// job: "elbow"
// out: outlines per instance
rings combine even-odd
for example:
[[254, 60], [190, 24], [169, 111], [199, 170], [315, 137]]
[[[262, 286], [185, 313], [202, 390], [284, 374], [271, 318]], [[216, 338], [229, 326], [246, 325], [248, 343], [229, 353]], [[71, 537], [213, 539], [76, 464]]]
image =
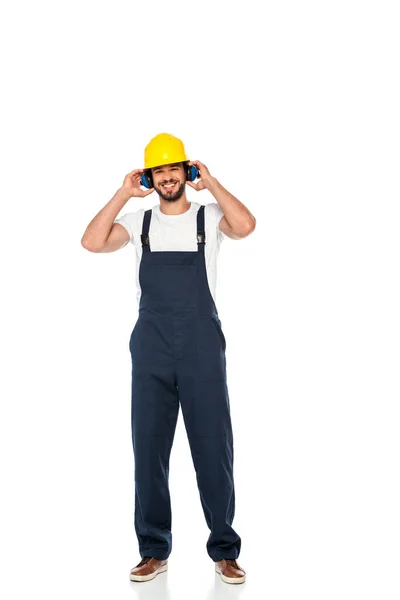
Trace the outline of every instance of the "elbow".
[[256, 220], [254, 216], [251, 216], [251, 219], [244, 224], [239, 231], [236, 232], [239, 238], [244, 238], [251, 234], [255, 229], [256, 225]]
[[254, 216], [252, 215], [251, 214], [251, 218], [248, 229], [248, 233], [247, 235], [251, 234], [255, 229], [256, 225], [256, 220]]
[[98, 253], [102, 251], [103, 247], [98, 244], [95, 244], [88, 239], [87, 239], [83, 236], [81, 240], [81, 244], [83, 248], [89, 251], [89, 252]]

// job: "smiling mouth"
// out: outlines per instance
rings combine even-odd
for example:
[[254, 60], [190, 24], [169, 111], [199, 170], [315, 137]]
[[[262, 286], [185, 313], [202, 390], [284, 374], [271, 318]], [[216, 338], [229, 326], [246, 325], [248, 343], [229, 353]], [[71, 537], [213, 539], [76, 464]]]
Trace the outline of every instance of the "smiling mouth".
[[166, 190], [168, 191], [173, 189], [177, 184], [176, 182], [174, 183], [162, 184], [162, 186], [160, 187], [162, 187]]

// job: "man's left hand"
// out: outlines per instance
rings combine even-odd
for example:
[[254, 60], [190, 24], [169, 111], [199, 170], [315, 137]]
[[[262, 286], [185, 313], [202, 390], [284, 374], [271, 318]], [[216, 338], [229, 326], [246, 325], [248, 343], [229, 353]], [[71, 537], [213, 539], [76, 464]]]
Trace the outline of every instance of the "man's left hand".
[[197, 160], [187, 162], [189, 166], [193, 165], [196, 166], [200, 173], [200, 179], [196, 182], [185, 181], [187, 182], [185, 183], [197, 191], [205, 189], [209, 189], [213, 179], [208, 169], [204, 164]]

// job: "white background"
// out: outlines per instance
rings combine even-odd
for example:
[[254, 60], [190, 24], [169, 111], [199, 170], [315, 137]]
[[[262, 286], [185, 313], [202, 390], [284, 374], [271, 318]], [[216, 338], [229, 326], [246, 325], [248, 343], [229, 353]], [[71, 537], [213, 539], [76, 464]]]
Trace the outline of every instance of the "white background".
[[[311, 599], [400, 598], [399, 446], [399, 106], [399, 24], [395, 2], [318, 1], [233, 2], [80, 2], [23, 2], [3, 8], [1, 31], [2, 58], [1, 133], [2, 260], [1, 543], [1, 585], [3, 598], [133, 598], [165, 600], [229, 598]], [[79, 243], [87, 224], [116, 192], [128, 172], [143, 165], [143, 149], [152, 136], [165, 131], [182, 138], [190, 157], [204, 162], [215, 177], [250, 209], [257, 219], [256, 231], [244, 240], [222, 242], [216, 301], [227, 341], [227, 363], [235, 443], [236, 511], [234, 526], [243, 539], [239, 562], [249, 577], [243, 586], [230, 586], [221, 582], [205, 549], [208, 533], [201, 507], [181, 415], [170, 462], [174, 546], [167, 573], [144, 585], [129, 582], [129, 571], [140, 560], [133, 525], [133, 458], [130, 433], [130, 358], [128, 342], [136, 318], [135, 255], [132, 244], [112, 254], [92, 254]], [[156, 194], [142, 200], [130, 199], [125, 211], [157, 204]], [[188, 199], [208, 203], [212, 195], [187, 188]]]

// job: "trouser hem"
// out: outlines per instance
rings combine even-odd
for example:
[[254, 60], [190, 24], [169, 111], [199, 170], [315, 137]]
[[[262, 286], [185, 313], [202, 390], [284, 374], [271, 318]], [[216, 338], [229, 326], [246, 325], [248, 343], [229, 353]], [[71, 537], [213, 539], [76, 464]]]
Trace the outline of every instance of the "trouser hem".
[[170, 554], [169, 552], [163, 552], [159, 550], [153, 550], [150, 548], [146, 548], [148, 549], [142, 549], [140, 552], [141, 557], [149, 556], [156, 559], [157, 560], [167, 560]]
[[229, 560], [233, 560], [238, 559], [239, 555], [238, 551], [230, 552], [226, 551], [221, 554], [214, 554], [210, 555], [210, 557], [215, 563], [224, 559]]

